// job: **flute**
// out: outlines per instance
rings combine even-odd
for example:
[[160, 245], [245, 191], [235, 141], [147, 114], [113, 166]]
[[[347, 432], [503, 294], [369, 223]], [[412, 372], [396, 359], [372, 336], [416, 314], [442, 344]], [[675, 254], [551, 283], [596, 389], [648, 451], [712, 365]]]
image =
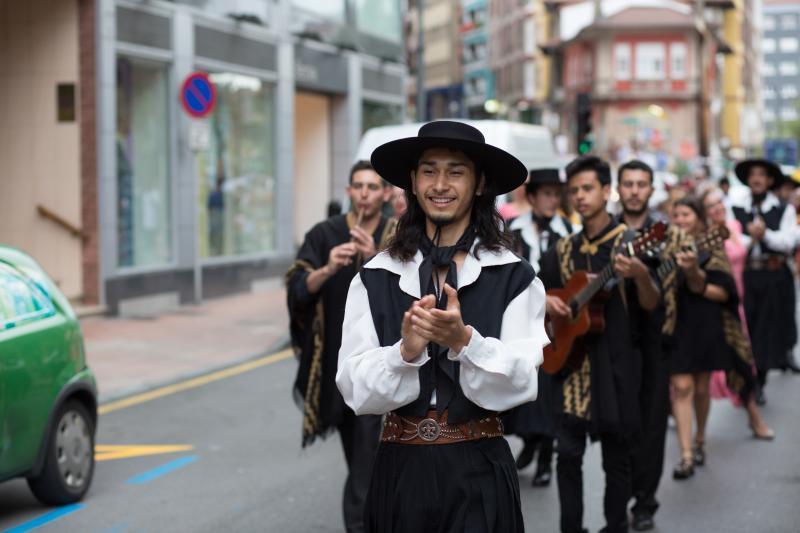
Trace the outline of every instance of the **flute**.
[[[357, 213], [356, 223], [355, 221], [354, 227], [359, 227], [363, 219], [365, 208], [360, 208]], [[362, 259], [361, 257], [361, 253], [357, 252], [355, 256], [356, 269], [358, 270], [360, 267]], [[354, 238], [351, 237], [351, 241], [349, 242], [354, 242]]]

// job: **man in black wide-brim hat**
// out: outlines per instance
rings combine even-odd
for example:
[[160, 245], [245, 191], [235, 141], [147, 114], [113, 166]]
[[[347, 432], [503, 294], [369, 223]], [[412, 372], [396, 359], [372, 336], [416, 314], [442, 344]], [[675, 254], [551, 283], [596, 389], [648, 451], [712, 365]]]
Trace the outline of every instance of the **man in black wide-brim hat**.
[[774, 368], [795, 369], [789, 355], [797, 339], [795, 316], [795, 291], [793, 277], [788, 265], [788, 259], [796, 244], [797, 221], [794, 207], [779, 200], [774, 192], [786, 179], [778, 165], [765, 159], [751, 159], [740, 162], [735, 168], [736, 176], [750, 188], [749, 194], [732, 205], [733, 214], [742, 226], [744, 242], [748, 250], [747, 260], [744, 273], [744, 307], [760, 384], [758, 402], [763, 405], [766, 401], [764, 393], [768, 371]]
[[511, 252], [512, 241], [495, 207], [495, 196], [513, 190], [524, 182], [527, 170], [515, 157], [486, 143], [480, 131], [460, 122], [438, 121], [423, 125], [418, 136], [390, 142], [375, 149], [370, 160], [384, 179], [407, 190], [408, 210], [398, 223], [397, 233], [389, 248], [372, 259], [352, 282], [347, 300], [336, 382], [347, 404], [358, 414], [386, 414], [367, 501], [365, 523], [368, 532], [484, 532], [511, 533], [524, 531], [515, 464], [497, 414], [536, 398], [537, 368], [548, 340], [544, 328], [545, 292], [531, 265]]

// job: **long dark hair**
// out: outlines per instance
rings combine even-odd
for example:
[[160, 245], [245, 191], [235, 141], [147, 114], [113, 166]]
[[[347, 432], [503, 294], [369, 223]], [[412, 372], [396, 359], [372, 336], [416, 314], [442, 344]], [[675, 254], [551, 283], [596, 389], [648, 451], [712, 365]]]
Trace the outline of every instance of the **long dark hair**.
[[[513, 249], [514, 239], [498, 211], [495, 204], [495, 192], [492, 182], [487, 182], [481, 195], [474, 196], [470, 223], [480, 241], [474, 252], [477, 258], [479, 250], [498, 252], [504, 249]], [[387, 249], [392, 258], [405, 262], [410, 261], [415, 255], [426, 233], [426, 215], [419, 204], [417, 198], [410, 190], [406, 190], [406, 196], [408, 208], [405, 214], [399, 219], [397, 229], [394, 237], [390, 242]], [[481, 176], [477, 164], [475, 176]]]

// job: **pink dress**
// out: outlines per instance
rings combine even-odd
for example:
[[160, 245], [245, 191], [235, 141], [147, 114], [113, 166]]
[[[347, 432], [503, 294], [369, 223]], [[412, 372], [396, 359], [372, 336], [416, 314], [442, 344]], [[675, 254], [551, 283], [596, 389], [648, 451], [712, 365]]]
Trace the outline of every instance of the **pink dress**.
[[[744, 293], [743, 280], [743, 273], [747, 256], [747, 249], [741, 239], [742, 231], [740, 223], [735, 220], [729, 220], [726, 225], [730, 231], [730, 236], [725, 242], [725, 251], [730, 263], [738, 294], [738, 309], [740, 320], [746, 336], [748, 335], [743, 304]], [[741, 401], [736, 393], [727, 388], [725, 371], [714, 371], [711, 376], [710, 389], [712, 398], [729, 398], [737, 406], [741, 406]]]
[[499, 213], [503, 219], [507, 222], [512, 219], [518, 217], [520, 213], [516, 207], [513, 202], [509, 202], [504, 204], [498, 209]]

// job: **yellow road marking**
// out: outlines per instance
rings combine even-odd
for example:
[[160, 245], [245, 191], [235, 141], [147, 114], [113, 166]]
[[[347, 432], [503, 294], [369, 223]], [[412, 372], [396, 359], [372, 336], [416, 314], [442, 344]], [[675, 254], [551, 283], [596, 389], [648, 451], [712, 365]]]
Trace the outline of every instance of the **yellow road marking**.
[[95, 461], [104, 461], [137, 457], [189, 451], [193, 450], [195, 446], [189, 445], [95, 445]]
[[202, 386], [216, 381], [242, 374], [255, 369], [290, 358], [293, 354], [292, 349], [287, 349], [280, 352], [224, 369], [216, 372], [135, 395], [101, 405], [97, 411], [101, 415], [137, 405], [179, 392]]

